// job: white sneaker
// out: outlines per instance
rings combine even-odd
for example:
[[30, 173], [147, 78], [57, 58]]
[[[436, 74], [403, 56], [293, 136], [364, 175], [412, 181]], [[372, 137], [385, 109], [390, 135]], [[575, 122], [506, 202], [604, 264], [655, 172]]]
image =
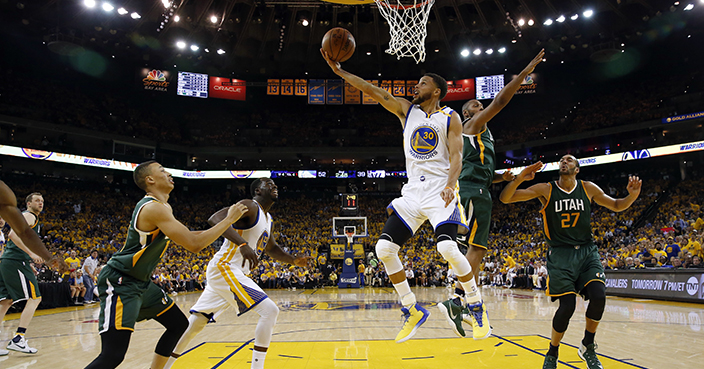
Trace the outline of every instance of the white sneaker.
[[10, 340], [9, 344], [7, 345], [7, 349], [10, 350], [33, 354], [37, 353], [37, 349], [29, 346], [27, 341], [24, 337], [20, 336], [20, 338], [19, 342], [15, 342], [14, 339]]

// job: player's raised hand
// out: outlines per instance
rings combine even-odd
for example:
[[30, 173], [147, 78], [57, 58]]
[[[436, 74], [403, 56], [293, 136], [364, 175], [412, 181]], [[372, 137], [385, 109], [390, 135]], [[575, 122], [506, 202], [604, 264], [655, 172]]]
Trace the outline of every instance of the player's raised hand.
[[227, 221], [231, 222], [229, 223], [234, 223], [242, 217], [248, 210], [247, 206], [245, 205], [244, 205], [241, 201], [231, 206], [228, 210], [227, 217]]
[[507, 170], [502, 173], [502, 178], [503, 180], [508, 182], [512, 181], [517, 177], [509, 170]]
[[313, 259], [311, 256], [303, 256], [299, 257], [295, 257], [293, 261], [293, 264], [299, 267], [307, 267], [309, 266], [309, 262]]
[[642, 184], [642, 180], [640, 180], [638, 176], [629, 176], [629, 181], [627, 186], [627, 190], [629, 193], [629, 195], [633, 195], [638, 196], [640, 193]]
[[524, 71], [528, 73], [532, 73], [536, 66], [541, 62], [542, 62], [545, 54], [545, 50], [541, 48], [541, 50], [528, 65], [525, 69]]
[[259, 264], [259, 259], [257, 255], [253, 249], [247, 243], [243, 243], [245, 244], [240, 245], [239, 249], [243, 257], [242, 267], [244, 268], [246, 262], [249, 262], [250, 270], [255, 268]]
[[453, 189], [449, 187], [445, 187], [442, 191], [440, 195], [441, 197], [445, 202], [445, 207], [446, 207], [454, 200], [455, 196], [454, 191]]
[[332, 61], [326, 51], [324, 51], [321, 47], [320, 51], [323, 57], [326, 61], [332, 70], [336, 73], [340, 70], [340, 63], [335, 61]]
[[522, 182], [523, 181], [529, 181], [534, 179], [536, 173], [542, 168], [544, 164], [540, 161], [537, 162], [532, 164], [523, 169], [516, 178], [518, 180]]
[[64, 274], [70, 271], [70, 268], [68, 264], [62, 259], [56, 255], [54, 255], [51, 259], [46, 262], [47, 265], [52, 268], [59, 272], [60, 274]]

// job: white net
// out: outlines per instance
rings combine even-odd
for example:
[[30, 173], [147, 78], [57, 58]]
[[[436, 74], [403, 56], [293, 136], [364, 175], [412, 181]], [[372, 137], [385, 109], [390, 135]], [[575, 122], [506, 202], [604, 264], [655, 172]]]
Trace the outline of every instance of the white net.
[[421, 0], [406, 0], [406, 4], [402, 3], [401, 0], [375, 0], [379, 10], [389, 24], [391, 38], [386, 53], [397, 56], [397, 60], [403, 57], [412, 57], [418, 63], [423, 62], [426, 56], [425, 47], [425, 41], [427, 34], [426, 28], [431, 8], [434, 4], [435, 0], [420, 1]]

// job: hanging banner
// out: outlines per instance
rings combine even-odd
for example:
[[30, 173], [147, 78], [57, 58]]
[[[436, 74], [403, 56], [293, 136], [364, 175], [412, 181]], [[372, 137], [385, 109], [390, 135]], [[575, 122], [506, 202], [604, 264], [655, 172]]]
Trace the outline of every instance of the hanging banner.
[[216, 77], [210, 76], [209, 81], [209, 89], [208, 93], [209, 97], [234, 100], [245, 101], [246, 99], [246, 81], [242, 80], [234, 79], [223, 77]]
[[393, 96], [406, 96], [406, 85], [405, 81], [401, 80], [394, 80], [393, 83]]
[[[536, 73], [531, 73], [525, 77], [515, 95], [526, 94], [534, 94], [538, 91], [539, 85], [539, 75]], [[512, 78], [517, 78], [519, 75], [513, 75]]]
[[281, 82], [281, 95], [288, 96], [293, 96], [294, 94], [294, 80], [292, 79], [282, 79]]
[[309, 79], [308, 98], [308, 104], [325, 105], [325, 80], [319, 79]]
[[305, 79], [296, 79], [295, 82], [295, 95], [298, 96], [307, 96], [308, 94], [308, 89], [307, 80]]
[[154, 91], [167, 92], [168, 89], [171, 82], [171, 75], [170, 71], [148, 68], [141, 68], [138, 73], [138, 77], [140, 80], [140, 85], [142, 90]]
[[453, 81], [448, 81], [448, 91], [446, 97], [441, 101], [447, 101], [470, 100], [475, 98], [476, 94], [475, 83], [474, 79], [465, 79], [461, 80]]
[[343, 79], [330, 79], [325, 83], [327, 84], [326, 89], [326, 103], [332, 105], [339, 105], [343, 104]]
[[279, 95], [280, 93], [280, 80], [278, 79], [268, 79], [267, 82], [267, 95]]
[[391, 94], [393, 93], [392, 82], [393, 81], [387, 80], [382, 80], [380, 86], [381, 88]]
[[361, 104], [361, 91], [359, 90], [355, 87], [348, 83], [345, 83], [344, 92], [344, 103], [347, 104]]
[[414, 80], [407, 80], [406, 83], [406, 96], [413, 96], [414, 94], [416, 84], [417, 86], [418, 81]]
[[[378, 104], [371, 96], [365, 93], [363, 93], [362, 102], [362, 104], [367, 105], [374, 105]], [[375, 86], [378, 86], [378, 80], [367, 80], [367, 82], [368, 82]]]

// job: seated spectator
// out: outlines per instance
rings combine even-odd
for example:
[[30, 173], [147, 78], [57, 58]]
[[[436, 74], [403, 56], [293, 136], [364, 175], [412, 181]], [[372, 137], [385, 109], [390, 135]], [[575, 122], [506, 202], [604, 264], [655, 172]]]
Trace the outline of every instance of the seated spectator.
[[699, 269], [704, 268], [704, 264], [702, 262], [700, 257], [698, 256], [693, 256], [692, 258], [692, 262], [688, 267], [688, 268], [693, 269]]

